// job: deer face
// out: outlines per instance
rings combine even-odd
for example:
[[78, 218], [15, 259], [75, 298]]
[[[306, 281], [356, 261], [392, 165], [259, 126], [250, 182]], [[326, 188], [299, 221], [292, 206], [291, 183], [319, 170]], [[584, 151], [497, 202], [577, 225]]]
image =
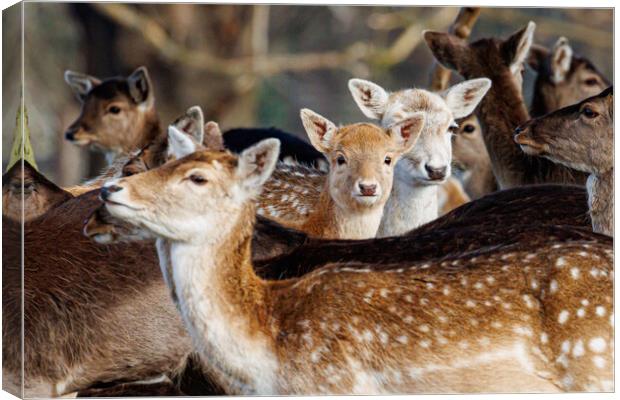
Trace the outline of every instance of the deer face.
[[349, 87], [356, 102], [367, 117], [381, 120], [382, 126], [387, 127], [404, 120], [417, 113], [424, 113], [426, 121], [420, 138], [414, 147], [402, 157], [396, 168], [396, 172], [398, 179], [408, 183], [441, 184], [450, 176], [451, 170], [452, 149], [451, 138], [457, 127], [455, 119], [465, 117], [471, 113], [489, 89], [490, 81], [484, 78], [460, 83], [439, 94], [419, 89], [409, 89], [393, 93], [389, 93], [379, 86], [371, 82], [358, 79], [349, 80]]
[[591, 97], [581, 102], [529, 121], [515, 131], [515, 141], [520, 145], [522, 150], [528, 154], [545, 156], [551, 160], [585, 172], [596, 173], [606, 172], [613, 167], [613, 86], [596, 96]]
[[461, 120], [457, 121], [459, 126], [452, 138], [453, 158], [453, 165], [457, 168], [465, 172], [477, 169], [489, 165], [489, 157], [484, 142], [480, 124], [476, 116], [472, 115]]
[[143, 138], [146, 121], [154, 115], [154, 97], [151, 82], [145, 67], [140, 67], [127, 78], [114, 78], [101, 81], [93, 77], [69, 71], [65, 72], [65, 80], [72, 88], [82, 104], [79, 117], [65, 132], [66, 139], [80, 146], [91, 146], [99, 149], [118, 153], [133, 151]]
[[136, 175], [109, 182], [102, 188], [101, 197], [111, 215], [137, 226], [143, 227], [157, 235], [172, 240], [184, 241], [203, 240], [217, 240], [221, 235], [221, 229], [227, 226], [250, 204], [272, 172], [278, 159], [279, 141], [275, 139], [267, 139], [244, 151], [238, 158], [227, 152], [199, 151], [155, 169]]
[[423, 36], [437, 61], [446, 67], [456, 71], [467, 79], [483, 77], [492, 77], [500, 75], [507, 75], [512, 77], [515, 84], [515, 88], [521, 91], [523, 70], [525, 61], [532, 43], [535, 26], [532, 21], [526, 27], [515, 33], [506, 40], [492, 39], [482, 39], [470, 44], [454, 35], [447, 33], [426, 31]]
[[540, 110], [542, 114], [574, 104], [586, 98], [596, 95], [609, 86], [609, 82], [593, 65], [589, 60], [575, 55], [567, 39], [561, 36], [551, 51], [541, 46], [532, 46], [528, 60], [528, 64], [538, 73], [535, 84], [535, 96], [545, 107]]
[[410, 151], [419, 136], [424, 125], [425, 118], [423, 114], [419, 113], [406, 120], [394, 125], [386, 130], [371, 124], [360, 123], [337, 128], [331, 121], [305, 108], [301, 113], [302, 121], [312, 144], [328, 158], [331, 167], [328, 177], [331, 198], [342, 208], [358, 211], [384, 205], [391, 190], [395, 165], [403, 153]]

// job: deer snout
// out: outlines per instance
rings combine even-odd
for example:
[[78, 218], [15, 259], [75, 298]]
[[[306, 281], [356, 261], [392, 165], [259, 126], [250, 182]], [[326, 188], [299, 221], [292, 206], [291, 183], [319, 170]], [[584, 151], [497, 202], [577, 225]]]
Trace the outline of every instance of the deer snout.
[[70, 126], [69, 126], [65, 132], [65, 139], [69, 141], [75, 141], [76, 139], [76, 134], [80, 129], [80, 128], [79, 124], [74, 124]]
[[111, 184], [113, 185], [107, 185], [102, 187], [100, 191], [100, 198], [104, 201], [108, 201], [112, 193], [118, 192], [122, 190], [123, 188], [119, 186], [115, 185]]
[[375, 183], [371, 183], [359, 182], [358, 185], [359, 190], [361, 195], [364, 196], [375, 196], [377, 191], [377, 184]]
[[430, 180], [442, 180], [446, 178], [448, 169], [447, 170], [447, 166], [435, 167], [428, 164], [425, 164], [425, 169]]

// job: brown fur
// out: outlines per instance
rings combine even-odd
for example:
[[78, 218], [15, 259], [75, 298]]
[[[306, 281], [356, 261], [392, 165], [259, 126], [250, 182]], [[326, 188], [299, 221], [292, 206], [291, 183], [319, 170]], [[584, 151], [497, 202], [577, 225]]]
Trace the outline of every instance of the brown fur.
[[586, 176], [582, 173], [539, 157], [530, 157], [522, 153], [512, 139], [512, 131], [519, 125], [527, 121], [529, 116], [521, 94], [520, 79], [516, 78], [510, 68], [513, 62], [518, 62], [515, 56], [526, 54], [526, 29], [521, 29], [506, 40], [492, 39], [482, 39], [470, 44], [455, 36], [446, 33], [426, 32], [425, 37], [427, 44], [439, 62], [458, 72], [467, 79], [482, 77], [491, 78], [493, 85], [478, 107], [477, 115], [482, 125], [485, 144], [489, 154], [495, 175], [500, 187], [505, 188], [534, 183], [585, 183]]
[[35, 169], [26, 161], [18, 160], [3, 176], [2, 190], [3, 218], [8, 218], [17, 221], [30, 221], [42, 215], [55, 206], [73, 197], [70, 193], [62, 189], [51, 182]]
[[526, 153], [543, 156], [553, 161], [591, 174], [588, 182], [589, 202], [592, 216], [594, 231], [613, 236], [613, 86], [598, 94], [581, 102], [527, 122], [516, 130], [515, 140]]
[[451, 177], [442, 185], [441, 185], [438, 191], [439, 205], [439, 209], [440, 215], [444, 215], [453, 210], [472, 200], [468, 195], [459, 181], [455, 177]]
[[[210, 205], [224, 205], [226, 191], [220, 183], [238, 179], [234, 162], [214, 162], [213, 155], [193, 155], [149, 172], [124, 179], [116, 183], [125, 194], [109, 198], [108, 207], [121, 200], [125, 205], [112, 208], [136, 223], [146, 221], [166, 238], [177, 241], [174, 282], [186, 323], [205, 360], [213, 363], [217, 379], [229, 392], [252, 393], [344, 393], [530, 391], [613, 390], [613, 354], [604, 350], [613, 341], [612, 312], [613, 251], [610, 240], [578, 241], [568, 244], [550, 240], [535, 250], [520, 243], [479, 250], [425, 263], [407, 262], [377, 271], [372, 263], [354, 269], [343, 263], [328, 265], [300, 278], [277, 282], [264, 281], [255, 275], [250, 256], [255, 204], [249, 197], [240, 208], [226, 210], [230, 219], [215, 233], [194, 233], [199, 225], [175, 225], [176, 217], [187, 218], [194, 209], [206, 222], [223, 211]], [[180, 197], [176, 182], [191, 170], [210, 179], [208, 191], [199, 191], [205, 204], [197, 204], [192, 197], [199, 192]], [[235, 330], [231, 339], [224, 339], [210, 323], [215, 322]], [[135, 196], [150, 187], [167, 200], [154, 202], [151, 196]], [[253, 348], [247, 357], [235, 358], [236, 351]], [[583, 298], [591, 306], [579, 317]], [[127, 205], [144, 211], [127, 211]]]

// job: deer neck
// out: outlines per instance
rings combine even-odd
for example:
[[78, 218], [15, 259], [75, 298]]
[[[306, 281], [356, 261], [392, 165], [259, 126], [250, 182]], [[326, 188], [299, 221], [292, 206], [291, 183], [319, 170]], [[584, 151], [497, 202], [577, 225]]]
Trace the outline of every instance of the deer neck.
[[133, 150], [142, 148], [152, 142], [162, 134], [162, 130], [160, 125], [160, 121], [157, 112], [154, 110], [146, 112], [145, 117], [144, 123], [142, 131], [138, 136]]
[[509, 70], [505, 70], [491, 75], [492, 85], [489, 91], [480, 103], [477, 114], [481, 122], [484, 141], [491, 161], [494, 173], [501, 188], [506, 188], [520, 184], [520, 178], [524, 171], [524, 164], [527, 156], [522, 152], [513, 140], [513, 133], [515, 128], [528, 120], [529, 116], [520, 91]]
[[393, 187], [391, 193], [384, 210], [383, 217], [377, 235], [379, 237], [399, 236], [428, 222], [432, 221], [438, 217], [438, 194], [436, 185], [427, 185], [413, 181], [396, 173]]
[[614, 202], [613, 179], [614, 170], [612, 167], [611, 170], [597, 174], [591, 174], [588, 179], [586, 184], [588, 195], [588, 203], [594, 231], [595, 232], [613, 236], [613, 206]]
[[329, 192], [329, 185], [327, 181], [319, 199], [318, 205], [302, 225], [299, 229], [311, 235], [327, 239], [347, 239], [356, 240], [373, 238], [375, 237], [382, 218], [383, 210], [383, 206], [375, 206], [369, 209], [352, 210], [347, 208], [342, 207], [335, 202]]
[[273, 393], [277, 361], [273, 348], [273, 342], [267, 327], [268, 304], [265, 283], [255, 275], [251, 261], [251, 240], [254, 223], [254, 206], [247, 206], [234, 224], [226, 231], [222, 231], [217, 240], [207, 243], [171, 242], [169, 248], [170, 254], [163, 257], [172, 264], [172, 279], [180, 310], [186, 326], [198, 350], [209, 365], [213, 366], [217, 380], [229, 393], [260, 394]]

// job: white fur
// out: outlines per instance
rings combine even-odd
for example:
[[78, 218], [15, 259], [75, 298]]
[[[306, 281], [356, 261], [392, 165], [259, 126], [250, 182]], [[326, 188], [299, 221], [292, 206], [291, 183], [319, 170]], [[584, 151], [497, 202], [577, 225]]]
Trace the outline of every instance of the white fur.
[[182, 132], [176, 127], [171, 125], [168, 129], [168, 138], [169, 140], [168, 153], [178, 159], [186, 156], [196, 151], [197, 149], [196, 143], [193, 142], [189, 136]]
[[572, 60], [573, 51], [566, 38], [564, 37], [560, 37], [554, 46], [551, 65], [552, 73], [552, 81], [557, 84], [564, 81], [568, 72], [569, 72]]

